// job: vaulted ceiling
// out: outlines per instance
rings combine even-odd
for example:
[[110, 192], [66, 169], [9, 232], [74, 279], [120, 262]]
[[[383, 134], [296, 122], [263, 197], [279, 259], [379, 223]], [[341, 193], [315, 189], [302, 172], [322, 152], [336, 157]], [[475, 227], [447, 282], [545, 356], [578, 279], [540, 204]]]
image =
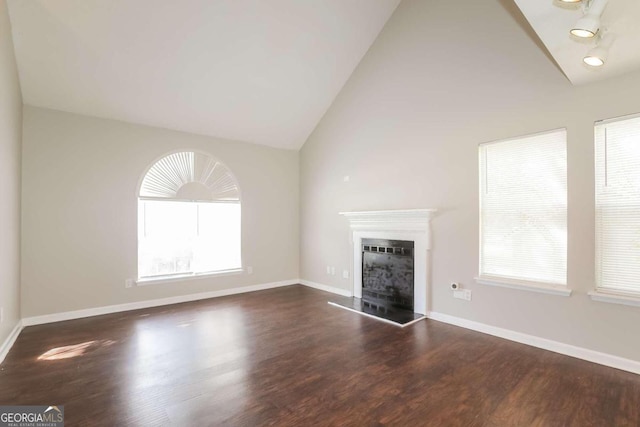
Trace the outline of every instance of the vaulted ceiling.
[[[24, 102], [30, 105], [289, 149], [300, 149], [396, 8], [400, 0], [57, 0], [8, 0], [10, 16]], [[640, 69], [640, 0], [610, 0], [602, 18], [603, 26], [617, 34], [606, 65], [598, 69], [587, 67], [581, 60], [593, 44], [569, 37], [569, 30], [582, 14], [580, 6], [566, 6], [555, 0], [513, 0], [563, 72], [573, 84], [583, 84]]]
[[133, 0], [9, 0], [9, 10], [24, 102], [31, 105], [290, 149], [299, 149], [319, 121], [397, 6], [400, 0]]

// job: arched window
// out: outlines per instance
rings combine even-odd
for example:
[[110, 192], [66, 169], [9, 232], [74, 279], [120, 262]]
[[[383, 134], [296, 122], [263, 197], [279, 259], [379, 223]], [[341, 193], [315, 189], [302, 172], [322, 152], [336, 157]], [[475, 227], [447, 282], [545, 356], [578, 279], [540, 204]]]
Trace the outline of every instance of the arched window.
[[211, 156], [198, 152], [188, 151], [167, 155], [152, 165], [145, 175], [140, 186], [138, 210], [138, 275], [140, 279], [158, 277], [185, 276], [241, 269], [241, 208], [239, 187], [234, 176], [226, 166]]

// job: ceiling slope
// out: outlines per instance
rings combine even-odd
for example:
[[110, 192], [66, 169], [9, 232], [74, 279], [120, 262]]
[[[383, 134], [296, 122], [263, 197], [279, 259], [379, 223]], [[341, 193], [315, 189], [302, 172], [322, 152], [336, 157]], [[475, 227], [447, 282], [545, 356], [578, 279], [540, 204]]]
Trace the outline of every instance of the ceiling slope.
[[24, 102], [31, 105], [290, 149], [300, 148], [397, 6], [400, 0], [325, 0], [319, 1], [265, 0], [8, 0]]

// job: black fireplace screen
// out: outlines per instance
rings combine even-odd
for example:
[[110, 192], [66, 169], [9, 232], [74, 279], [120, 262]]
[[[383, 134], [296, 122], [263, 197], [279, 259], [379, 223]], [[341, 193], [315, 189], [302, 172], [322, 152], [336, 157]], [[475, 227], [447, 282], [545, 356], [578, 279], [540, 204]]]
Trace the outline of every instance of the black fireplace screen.
[[408, 241], [369, 239], [362, 239], [362, 300], [364, 304], [381, 310], [400, 309], [413, 311], [414, 305], [414, 242]]

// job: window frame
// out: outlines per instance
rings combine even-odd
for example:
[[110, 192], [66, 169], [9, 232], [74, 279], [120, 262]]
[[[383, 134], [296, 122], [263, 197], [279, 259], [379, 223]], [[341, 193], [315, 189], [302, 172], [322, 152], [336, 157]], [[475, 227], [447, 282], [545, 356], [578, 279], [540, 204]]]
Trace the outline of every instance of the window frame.
[[[610, 287], [604, 287], [600, 286], [601, 273], [599, 267], [601, 260], [599, 256], [601, 252], [600, 246], [598, 223], [598, 178], [597, 174], [599, 169], [598, 159], [599, 141], [597, 132], [599, 126], [607, 126], [605, 125], [636, 119], [640, 119], [640, 113], [621, 116], [595, 121], [593, 130], [594, 139], [593, 143], [594, 155], [593, 165], [594, 175], [594, 212], [595, 216], [594, 231], [594, 256], [595, 280], [594, 289], [587, 293], [593, 301], [634, 306], [640, 306], [640, 285], [637, 291], [625, 289], [618, 289]], [[606, 150], [606, 141], [604, 149]], [[605, 153], [605, 159], [607, 158]]]
[[[567, 274], [568, 272], [568, 266], [565, 267], [565, 283], [561, 284], [542, 281], [524, 279], [520, 278], [487, 274], [482, 274], [483, 234], [482, 214], [483, 206], [483, 180], [481, 176], [483, 172], [483, 165], [482, 161], [483, 147], [495, 144], [514, 142], [529, 138], [551, 134], [562, 131], [564, 132], [565, 138], [564, 142], [567, 159], [567, 163], [565, 173], [567, 173], [567, 187], [568, 185], [568, 132], [566, 128], [562, 127], [539, 132], [492, 141], [484, 143], [478, 145], [478, 207], [479, 220], [478, 247], [478, 275], [475, 279], [476, 283], [483, 285], [493, 286], [568, 297], [572, 294], [572, 290], [568, 286]], [[567, 215], [565, 222], [567, 227], [567, 242], [566, 255], [568, 260], [568, 187], [566, 191], [567, 202], [565, 215]], [[486, 164], [484, 171], [486, 174]]]
[[[172, 150], [159, 155], [148, 164], [139, 178], [134, 196], [136, 201], [136, 273], [135, 278], [131, 282], [137, 286], [141, 286], [179, 282], [216, 277], [230, 276], [243, 274], [246, 270], [243, 253], [243, 231], [242, 188], [236, 176], [228, 166], [218, 157], [213, 155], [206, 151], [192, 148], [181, 148]], [[162, 198], [157, 198], [142, 196], [140, 194], [145, 178], [151, 169], [161, 160], [171, 155], [185, 152], [191, 152], [210, 157], [215, 160], [227, 169], [237, 188], [238, 196], [238, 201], [220, 201], [216, 203], [237, 203], [240, 207], [240, 267], [232, 269], [210, 271], [204, 272], [178, 273], [165, 275], [149, 276], [140, 276], [139, 252], [140, 248], [140, 243], [138, 234], [140, 229], [139, 204], [140, 200], [147, 200], [162, 201]], [[192, 200], [180, 200], [186, 202], [192, 202], [197, 203], [203, 201]], [[166, 199], [166, 201], [181, 201], [178, 199]]]

